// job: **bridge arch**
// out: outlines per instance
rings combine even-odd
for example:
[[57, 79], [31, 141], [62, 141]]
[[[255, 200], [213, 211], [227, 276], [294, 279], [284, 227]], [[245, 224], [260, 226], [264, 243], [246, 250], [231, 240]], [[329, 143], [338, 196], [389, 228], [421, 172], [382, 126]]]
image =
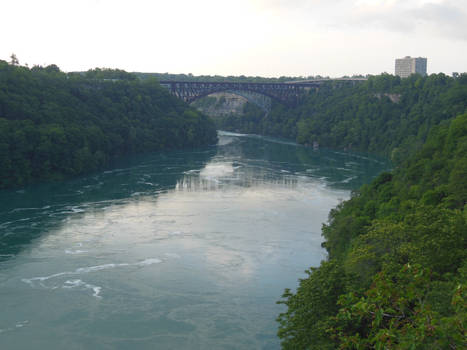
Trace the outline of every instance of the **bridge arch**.
[[297, 104], [300, 96], [308, 90], [318, 88], [324, 83], [349, 81], [353, 83], [364, 80], [364, 78], [349, 78], [345, 79], [330, 79], [286, 82], [278, 83], [264, 83], [242, 82], [213, 82], [191, 81], [161, 81], [160, 84], [165, 87], [174, 95], [184, 100], [185, 102], [190, 103], [200, 98], [216, 92], [233, 91], [247, 91], [264, 95], [269, 97], [283, 104], [290, 106]]
[[214, 93], [223, 92], [247, 92], [264, 95], [283, 104], [289, 105], [293, 105], [297, 103], [299, 97], [305, 89], [305, 86], [300, 86], [296, 84], [282, 83], [246, 83], [224, 82], [192, 82], [170, 81], [163, 81], [159, 83], [168, 89], [174, 95], [184, 100], [185, 102], [190, 103], [198, 99]]

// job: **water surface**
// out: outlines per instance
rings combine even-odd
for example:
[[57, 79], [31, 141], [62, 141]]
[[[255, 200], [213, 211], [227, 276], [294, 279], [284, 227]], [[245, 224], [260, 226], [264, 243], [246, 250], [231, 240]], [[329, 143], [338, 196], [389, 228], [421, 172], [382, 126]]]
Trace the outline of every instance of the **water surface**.
[[366, 182], [389, 166], [384, 161], [363, 155], [310, 149], [291, 143], [268, 138], [222, 133], [217, 146], [193, 151], [167, 152], [124, 160], [108, 171], [66, 182], [33, 186], [17, 191], [0, 191], [0, 349], [279, 349], [275, 318], [284, 309], [276, 303], [285, 288], [295, 288], [305, 269], [317, 265], [325, 257], [320, 230], [331, 208], [349, 196], [351, 190]]

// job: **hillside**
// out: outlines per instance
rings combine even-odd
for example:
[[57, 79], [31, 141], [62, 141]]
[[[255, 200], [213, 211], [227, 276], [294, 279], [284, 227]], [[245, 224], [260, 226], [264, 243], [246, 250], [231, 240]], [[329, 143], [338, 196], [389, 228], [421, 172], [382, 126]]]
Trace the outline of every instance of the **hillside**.
[[95, 70], [82, 74], [64, 74], [55, 65], [30, 68], [15, 66], [0, 60], [0, 188], [22, 186], [36, 181], [55, 180], [86, 173], [105, 167], [113, 159], [123, 155], [181, 148], [188, 148], [214, 143], [217, 137], [215, 127], [211, 120], [171, 95], [153, 79], [141, 81], [132, 75], [120, 70]]
[[371, 77], [365, 82], [356, 84], [333, 82], [327, 83], [317, 90], [311, 90], [295, 108], [288, 108], [275, 102], [271, 111], [266, 115], [258, 108], [252, 105], [247, 105], [243, 116], [228, 116], [221, 120], [219, 127], [226, 130], [283, 137], [293, 139], [302, 144], [312, 144], [316, 142], [325, 147], [373, 152], [389, 156], [396, 162], [401, 161], [406, 155], [415, 151], [423, 144], [431, 128], [440, 123], [466, 111], [467, 107], [467, 74], [455, 79], [442, 74], [425, 77], [414, 75], [406, 79], [384, 74]]
[[383, 173], [370, 184], [353, 193], [352, 198], [331, 211], [328, 224], [323, 226], [324, 244], [330, 258], [319, 267], [308, 270], [309, 277], [301, 280], [296, 293], [286, 290], [282, 302], [288, 309], [277, 318], [280, 323], [279, 336], [285, 349], [465, 349], [467, 345], [467, 113], [430, 129], [426, 142], [416, 154], [408, 158], [393, 173]]

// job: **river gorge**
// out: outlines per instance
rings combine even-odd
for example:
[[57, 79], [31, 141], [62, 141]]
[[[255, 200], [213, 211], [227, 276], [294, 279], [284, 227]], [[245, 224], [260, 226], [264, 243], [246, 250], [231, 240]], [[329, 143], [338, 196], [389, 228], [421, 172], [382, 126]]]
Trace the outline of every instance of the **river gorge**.
[[276, 316], [285, 308], [276, 304], [285, 288], [296, 288], [299, 278], [305, 277], [304, 271], [327, 257], [322, 247], [321, 227], [333, 207], [350, 196], [350, 192], [391, 166], [386, 160], [361, 154], [309, 148], [282, 140], [256, 136], [220, 132], [218, 145], [194, 150], [166, 152], [123, 159], [106, 171], [63, 182], [35, 185], [18, 190], [0, 191], [0, 348], [5, 349], [278, 349]]

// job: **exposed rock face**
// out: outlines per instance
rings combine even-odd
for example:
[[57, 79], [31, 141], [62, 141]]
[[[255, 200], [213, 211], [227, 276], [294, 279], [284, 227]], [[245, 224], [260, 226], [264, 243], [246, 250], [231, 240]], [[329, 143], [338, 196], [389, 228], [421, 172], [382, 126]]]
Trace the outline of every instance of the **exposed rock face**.
[[382, 93], [378, 93], [373, 96], [378, 97], [376, 98], [381, 99], [383, 95], [384, 96], [388, 97], [393, 103], [398, 103], [400, 102], [401, 94], [394, 94], [386, 93], [380, 94]]
[[192, 105], [200, 111], [205, 114], [212, 117], [222, 116], [234, 114], [237, 115], [243, 115], [243, 108], [248, 99], [231, 93], [223, 92], [221, 93], [216, 93], [212, 94], [194, 102]]

